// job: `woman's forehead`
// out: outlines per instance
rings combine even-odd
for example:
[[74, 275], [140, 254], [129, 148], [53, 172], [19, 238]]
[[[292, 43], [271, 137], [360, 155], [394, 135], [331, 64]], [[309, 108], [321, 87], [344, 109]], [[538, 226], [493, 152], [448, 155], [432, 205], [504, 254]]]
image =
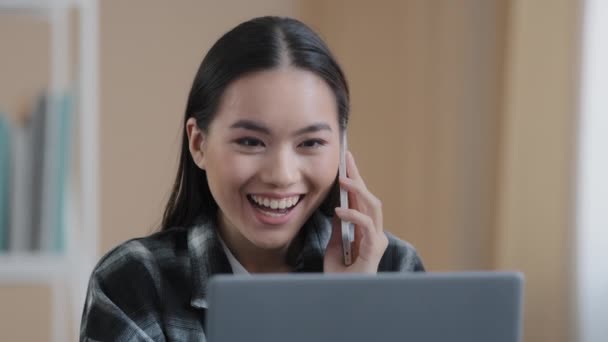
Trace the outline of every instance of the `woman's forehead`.
[[288, 128], [324, 122], [332, 126], [337, 125], [338, 113], [334, 93], [324, 80], [312, 72], [289, 67], [291, 68], [279, 68], [253, 73], [240, 78], [227, 87], [223, 97], [215, 119], [223, 122], [222, 126], [229, 125], [238, 120], [250, 120], [273, 126], [284, 126]]

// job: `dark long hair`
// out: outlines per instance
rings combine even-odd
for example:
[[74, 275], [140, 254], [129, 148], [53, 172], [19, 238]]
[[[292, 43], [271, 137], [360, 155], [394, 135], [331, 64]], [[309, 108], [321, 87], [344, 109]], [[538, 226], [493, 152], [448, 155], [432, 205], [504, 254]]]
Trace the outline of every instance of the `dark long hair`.
[[[189, 151], [188, 139], [185, 127], [188, 118], [195, 117], [198, 128], [206, 132], [217, 111], [222, 96], [227, 86], [240, 77], [252, 72], [270, 69], [283, 65], [287, 65], [313, 72], [325, 80], [335, 95], [340, 130], [344, 131], [348, 122], [349, 108], [349, 92], [347, 82], [341, 69], [326, 45], [316, 33], [300, 21], [290, 18], [268, 16], [253, 19], [239, 25], [221, 37], [208, 52], [197, 71], [188, 99], [182, 130], [183, 135], [179, 165], [172, 191], [164, 212], [161, 229], [165, 230], [174, 227], [188, 227], [199, 217], [215, 219], [218, 207], [209, 189], [206, 173], [195, 164]], [[337, 202], [338, 186], [337, 181], [319, 209], [330, 217]]]

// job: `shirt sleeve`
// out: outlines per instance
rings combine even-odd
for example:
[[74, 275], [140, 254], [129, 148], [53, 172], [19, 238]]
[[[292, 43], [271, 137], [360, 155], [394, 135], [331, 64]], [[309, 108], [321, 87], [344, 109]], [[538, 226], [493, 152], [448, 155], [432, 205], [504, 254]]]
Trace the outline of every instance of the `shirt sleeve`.
[[422, 260], [416, 250], [411, 244], [396, 237], [390, 233], [385, 232], [389, 240], [389, 244], [379, 264], [379, 272], [424, 272], [425, 270]]
[[152, 257], [148, 258], [145, 253], [136, 253], [128, 244], [111, 252], [102, 259], [93, 272], [90, 279], [80, 329], [80, 341], [165, 341], [160, 314], [159, 281]]

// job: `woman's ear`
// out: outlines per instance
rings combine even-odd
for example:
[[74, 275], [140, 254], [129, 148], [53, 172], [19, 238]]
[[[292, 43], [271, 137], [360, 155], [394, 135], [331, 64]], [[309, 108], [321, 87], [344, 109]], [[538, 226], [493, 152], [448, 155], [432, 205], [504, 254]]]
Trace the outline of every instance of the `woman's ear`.
[[197, 166], [203, 170], [205, 170], [205, 153], [204, 149], [206, 136], [202, 130], [198, 126], [195, 118], [192, 117], [187, 120], [186, 125], [186, 130], [188, 138], [189, 144], [189, 150], [194, 162]]

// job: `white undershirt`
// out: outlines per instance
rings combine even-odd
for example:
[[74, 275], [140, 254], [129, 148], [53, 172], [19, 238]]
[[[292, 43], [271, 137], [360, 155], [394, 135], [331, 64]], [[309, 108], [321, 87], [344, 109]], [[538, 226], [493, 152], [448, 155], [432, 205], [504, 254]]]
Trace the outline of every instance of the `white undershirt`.
[[233, 272], [233, 274], [238, 275], [250, 275], [250, 274], [235, 257], [225, 243], [221, 237], [219, 237], [221, 244], [226, 255]]

